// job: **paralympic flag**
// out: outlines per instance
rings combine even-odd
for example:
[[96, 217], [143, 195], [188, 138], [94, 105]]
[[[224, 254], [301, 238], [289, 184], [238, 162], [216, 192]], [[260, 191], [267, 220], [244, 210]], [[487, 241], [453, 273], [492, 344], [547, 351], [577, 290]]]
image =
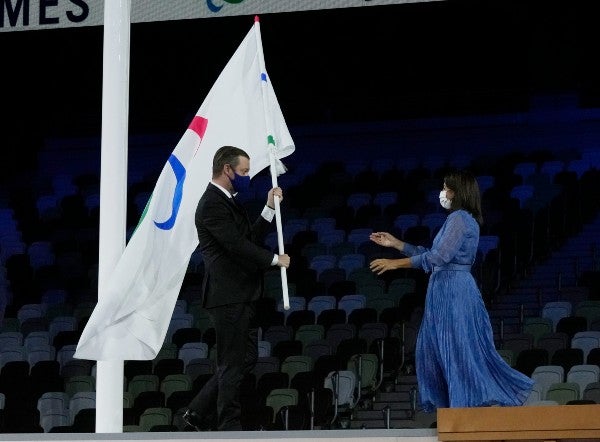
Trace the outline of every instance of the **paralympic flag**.
[[212, 176], [212, 158], [217, 149], [225, 145], [232, 145], [244, 149], [251, 158], [251, 177], [270, 165], [274, 165], [278, 175], [286, 171], [280, 159], [294, 153], [295, 147], [265, 68], [259, 22], [257, 17], [252, 27], [223, 70], [165, 164], [136, 229], [117, 264], [78, 342], [75, 357], [80, 359], [101, 360], [153, 360], [162, 346], [191, 256], [198, 244], [195, 222], [195, 212], [197, 204]]

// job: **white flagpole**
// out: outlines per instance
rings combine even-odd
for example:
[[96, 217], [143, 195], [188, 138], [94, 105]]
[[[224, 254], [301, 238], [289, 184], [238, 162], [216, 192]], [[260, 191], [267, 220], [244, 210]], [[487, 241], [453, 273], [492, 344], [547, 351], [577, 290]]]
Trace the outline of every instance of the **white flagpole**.
[[[98, 297], [102, 296], [109, 278], [125, 248], [126, 235], [127, 185], [128, 105], [129, 101], [129, 56], [131, 0], [106, 0], [104, 8], [103, 90], [102, 97], [101, 170], [100, 197], [99, 254]], [[123, 405], [124, 361], [97, 361], [96, 404], [96, 433], [123, 433]]]
[[[266, 141], [269, 152], [272, 187], [277, 187], [277, 177], [276, 160], [274, 152], [275, 146], [275, 141], [272, 134], [272, 119], [271, 110], [268, 104], [269, 102], [267, 83], [270, 79], [266, 78], [261, 83], [262, 89], [264, 113], [268, 138]], [[282, 231], [282, 226], [280, 204], [279, 198], [274, 198], [276, 224], [278, 240], [278, 254], [284, 254], [284, 245]], [[255, 34], [257, 41], [258, 56], [261, 75], [267, 76], [264, 59], [260, 29], [260, 23], [257, 15], [254, 24], [256, 30]], [[290, 309], [288, 289], [286, 267], [280, 267], [282, 284], [283, 300], [283, 306], [286, 311]]]

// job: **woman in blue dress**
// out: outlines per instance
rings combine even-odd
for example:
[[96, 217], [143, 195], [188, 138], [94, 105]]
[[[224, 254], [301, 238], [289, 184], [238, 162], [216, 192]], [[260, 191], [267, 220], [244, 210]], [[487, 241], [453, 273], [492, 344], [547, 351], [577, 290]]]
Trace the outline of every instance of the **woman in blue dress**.
[[522, 405], [529, 396], [533, 383], [532, 379], [509, 366], [495, 349], [492, 330], [488, 313], [477, 285], [471, 273], [471, 268], [476, 256], [482, 219], [480, 193], [476, 179], [468, 172], [454, 172], [445, 176], [443, 189], [440, 193], [440, 204], [450, 213], [434, 239], [431, 249], [408, 244], [385, 232], [374, 232], [370, 239], [381, 246], [396, 248], [408, 258], [392, 259], [375, 259], [370, 264], [371, 270], [379, 275], [389, 270], [404, 268], [421, 268], [430, 275], [426, 296], [424, 313], [418, 336], [416, 348], [416, 368], [421, 407], [427, 412], [449, 407], [514, 406]]

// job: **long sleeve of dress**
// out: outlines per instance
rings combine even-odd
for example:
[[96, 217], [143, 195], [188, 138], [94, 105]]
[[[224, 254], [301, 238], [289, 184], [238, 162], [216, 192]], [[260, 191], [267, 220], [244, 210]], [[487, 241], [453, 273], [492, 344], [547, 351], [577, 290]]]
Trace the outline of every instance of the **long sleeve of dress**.
[[469, 230], [466, 225], [464, 216], [469, 216], [465, 211], [457, 211], [451, 213], [436, 236], [430, 249], [405, 243], [403, 253], [410, 258], [412, 267], [417, 268], [421, 267], [424, 271], [428, 273], [432, 271], [433, 267], [443, 265], [451, 262], [455, 262], [461, 264], [471, 264], [472, 262], [468, 257], [458, 256], [457, 255], [465, 239], [469, 234]]

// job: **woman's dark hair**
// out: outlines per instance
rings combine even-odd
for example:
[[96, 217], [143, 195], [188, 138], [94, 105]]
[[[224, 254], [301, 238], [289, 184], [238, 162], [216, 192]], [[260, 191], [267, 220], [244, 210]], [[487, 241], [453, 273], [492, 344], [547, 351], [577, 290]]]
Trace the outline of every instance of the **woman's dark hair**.
[[232, 146], [223, 146], [217, 150], [213, 158], [212, 173], [214, 177], [218, 176], [221, 172], [226, 164], [230, 164], [234, 169], [239, 163], [239, 157], [241, 156], [249, 159], [249, 155], [243, 150], [239, 148]]
[[480, 225], [483, 223], [480, 192], [477, 181], [471, 173], [464, 171], [455, 171], [447, 174], [444, 178], [444, 182], [448, 188], [454, 192], [454, 197], [452, 200], [452, 210], [457, 210], [462, 209], [470, 213]]

